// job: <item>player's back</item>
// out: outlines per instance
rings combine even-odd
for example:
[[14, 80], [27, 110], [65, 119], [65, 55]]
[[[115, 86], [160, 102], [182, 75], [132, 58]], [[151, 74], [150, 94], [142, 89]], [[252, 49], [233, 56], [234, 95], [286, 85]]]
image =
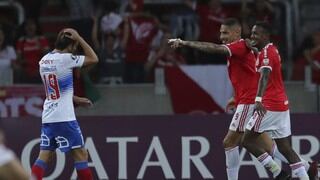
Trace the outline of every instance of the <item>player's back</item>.
[[226, 45], [228, 48], [230, 55], [228, 59], [228, 68], [229, 76], [233, 86], [237, 103], [242, 104], [253, 104], [254, 100], [257, 90], [258, 78], [258, 74], [255, 67], [256, 61], [256, 57], [252, 50], [247, 47], [244, 40], [240, 38], [240, 40], [234, 42]]
[[39, 63], [39, 69], [40, 73], [44, 86], [46, 94], [46, 98], [43, 106], [42, 121], [44, 123], [58, 122], [71, 121], [76, 119], [75, 116], [73, 102], [73, 74], [72, 69], [78, 66], [79, 68], [82, 64], [84, 59], [82, 56], [74, 56], [70, 53], [66, 53], [50, 52], [41, 59]]

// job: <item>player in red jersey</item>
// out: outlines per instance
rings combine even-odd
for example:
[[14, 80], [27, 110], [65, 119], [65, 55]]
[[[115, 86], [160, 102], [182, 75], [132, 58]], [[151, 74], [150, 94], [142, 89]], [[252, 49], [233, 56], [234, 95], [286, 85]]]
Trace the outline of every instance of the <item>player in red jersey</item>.
[[[254, 100], [257, 89], [258, 77], [255, 67], [255, 54], [251, 49], [247, 47], [245, 40], [241, 39], [241, 24], [235, 19], [231, 18], [225, 20], [222, 24], [220, 30], [220, 38], [223, 44], [217, 44], [204, 42], [188, 41], [184, 41], [180, 39], [170, 39], [169, 41], [174, 49], [181, 46], [185, 46], [211, 53], [219, 53], [228, 57], [228, 72], [235, 94], [235, 101], [237, 108], [230, 125], [229, 130], [223, 141], [224, 148], [225, 148], [227, 172], [228, 180], [237, 180], [240, 164], [239, 149], [239, 145], [247, 123], [252, 115], [254, 110]], [[280, 153], [273, 153], [277, 151], [272, 141], [267, 134], [259, 137], [262, 138], [260, 146], [263, 146], [266, 151], [274, 155], [280, 155]]]
[[259, 49], [257, 63], [256, 61], [257, 69], [260, 73], [260, 77], [255, 100], [255, 110], [254, 114], [247, 124], [245, 133], [243, 138], [242, 145], [249, 151], [268, 169], [272, 172], [275, 179], [287, 179], [286, 177], [280, 178], [281, 174], [281, 168], [272, 158], [264, 148], [264, 147], [256, 143], [263, 132], [267, 132], [275, 141], [280, 151], [286, 158], [288, 160], [293, 173], [302, 180], [309, 180], [304, 164], [296, 153], [292, 148], [290, 142], [291, 131], [290, 126], [290, 118], [288, 104], [288, 100], [286, 95], [281, 73], [281, 59], [277, 49], [270, 41], [270, 36], [271, 28], [266, 22], [258, 22], [252, 29], [251, 39], [252, 44]]

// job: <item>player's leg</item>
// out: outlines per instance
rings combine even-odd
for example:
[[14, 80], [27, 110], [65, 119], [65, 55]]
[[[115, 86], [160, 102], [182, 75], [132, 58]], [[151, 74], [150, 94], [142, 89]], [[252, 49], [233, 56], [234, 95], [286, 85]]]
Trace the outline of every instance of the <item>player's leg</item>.
[[252, 130], [246, 130], [244, 134], [244, 136], [242, 140], [242, 146], [246, 148], [249, 152], [255, 156], [261, 164], [271, 172], [272, 172], [273, 176], [273, 177], [277, 177], [281, 172], [281, 168], [273, 159], [269, 154], [264, 148], [259, 141], [261, 138], [261, 133], [255, 132]]
[[265, 132], [261, 134], [261, 140], [259, 140], [259, 141], [264, 148], [266, 152], [267, 152], [274, 158], [276, 158], [285, 163], [288, 164], [288, 160], [280, 153], [277, 147], [276, 142], [272, 139], [268, 133]]
[[78, 176], [80, 180], [91, 180], [93, 179], [91, 171], [89, 167], [88, 166], [88, 154], [86, 149], [84, 148], [76, 148], [78, 149], [74, 149], [71, 151], [73, 159], [74, 159], [74, 165], [77, 171]]
[[270, 113], [269, 113], [273, 120], [273, 127], [277, 127], [272, 131], [272, 138], [274, 138], [277, 144], [279, 150], [285, 157], [288, 160], [293, 173], [293, 174], [297, 175], [300, 179], [309, 179], [309, 178], [306, 171], [304, 163], [302, 162], [300, 158], [294, 150], [292, 149], [291, 144], [291, 132], [290, 115], [289, 110], [281, 112], [276, 112], [270, 111]]
[[243, 133], [233, 131], [229, 130], [223, 141], [223, 145], [225, 150], [226, 162], [226, 168], [228, 179], [229, 180], [237, 180], [238, 178], [239, 168], [240, 164], [239, 155], [239, 145]]
[[[272, 157], [277, 159], [287, 164], [289, 164], [289, 161], [284, 157], [286, 156], [282, 155], [277, 146], [276, 142], [272, 139], [268, 133], [263, 133], [261, 136], [261, 141], [258, 142], [264, 143], [263, 144], [264, 148]], [[311, 170], [309, 162], [303, 159], [298, 155], [301, 160], [303, 163], [306, 170], [307, 171]], [[313, 166], [311, 174], [315, 174], [315, 169]]]
[[[91, 171], [89, 167], [88, 166], [88, 153], [86, 149], [84, 147], [84, 142], [81, 130], [79, 126], [77, 121], [73, 121], [69, 122], [65, 122], [63, 126], [68, 126], [68, 132], [66, 133], [64, 132], [60, 134], [63, 135], [63, 139], [59, 140], [63, 143], [60, 143], [59, 148], [62, 152], [66, 152], [71, 151], [72, 156], [74, 160], [74, 165], [77, 171], [77, 174], [80, 180], [91, 180], [93, 179]], [[68, 142], [68, 146], [63, 146], [65, 140], [66, 141]]]
[[41, 135], [40, 150], [39, 154], [32, 167], [31, 172], [34, 177], [38, 180], [42, 179], [45, 173], [47, 165], [55, 154], [55, 150], [57, 146], [55, 139], [55, 132], [57, 132], [56, 126], [55, 123], [45, 123], [47, 124], [42, 124], [41, 129]]
[[239, 154], [239, 146], [243, 133], [244, 128], [245, 130], [245, 126], [251, 115], [253, 110], [253, 106], [251, 105], [247, 105], [241, 104], [239, 105], [238, 105], [235, 113], [229, 127], [229, 130], [223, 141], [223, 145], [225, 150], [226, 162], [226, 168], [228, 179], [229, 180], [237, 180], [238, 178], [239, 169], [240, 165]]
[[45, 173], [47, 166], [47, 165], [51, 160], [54, 155], [55, 155], [55, 151], [49, 150], [40, 150], [38, 157], [34, 163], [31, 170], [33, 176], [38, 180], [42, 180], [43, 177]]
[[276, 142], [278, 146], [279, 151], [284, 155], [289, 162], [293, 173], [294, 174], [302, 180], [309, 180], [304, 164], [294, 150], [292, 149], [290, 141], [290, 136], [287, 137], [278, 139], [275, 139]]
[[269, 127], [269, 123], [270, 119], [268, 116], [268, 113], [263, 117], [258, 116], [258, 114], [254, 113], [247, 125], [242, 141], [242, 146], [244, 147], [258, 159], [261, 163], [263, 165], [270, 171], [271, 171], [274, 177], [276, 177], [281, 174], [281, 169], [280, 167], [273, 159], [265, 149], [264, 145], [260, 142], [263, 137], [262, 133]]

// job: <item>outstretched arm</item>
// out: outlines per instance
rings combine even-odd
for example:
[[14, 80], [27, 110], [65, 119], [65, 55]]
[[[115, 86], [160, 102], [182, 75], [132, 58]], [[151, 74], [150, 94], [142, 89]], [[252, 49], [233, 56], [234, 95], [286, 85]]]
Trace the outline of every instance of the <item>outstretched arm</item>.
[[228, 49], [223, 45], [206, 42], [192, 41], [184, 41], [180, 39], [169, 39], [168, 42], [171, 46], [173, 48], [177, 48], [183, 46], [184, 46], [196, 49], [202, 51], [210, 53], [217, 53], [222, 54], [228, 56], [230, 55]]

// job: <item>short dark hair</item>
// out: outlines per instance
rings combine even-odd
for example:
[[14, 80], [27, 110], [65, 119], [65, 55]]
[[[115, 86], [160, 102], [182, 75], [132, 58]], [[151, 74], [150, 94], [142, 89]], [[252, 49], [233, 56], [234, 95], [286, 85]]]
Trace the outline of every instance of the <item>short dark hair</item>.
[[241, 27], [240, 21], [238, 19], [234, 18], [229, 18], [225, 19], [222, 23], [222, 25], [231, 26], [236, 26], [234, 25], [239, 26]]
[[255, 23], [255, 25], [263, 29], [264, 33], [268, 35], [271, 35], [272, 31], [271, 25], [268, 23], [264, 21], [259, 21]]
[[64, 30], [60, 31], [57, 37], [55, 44], [55, 48], [59, 50], [63, 50], [67, 48], [70, 45], [74, 43], [74, 40], [68, 37], [67, 38], [67, 34], [69, 37], [71, 34], [67, 32], [63, 32], [63, 31]]

